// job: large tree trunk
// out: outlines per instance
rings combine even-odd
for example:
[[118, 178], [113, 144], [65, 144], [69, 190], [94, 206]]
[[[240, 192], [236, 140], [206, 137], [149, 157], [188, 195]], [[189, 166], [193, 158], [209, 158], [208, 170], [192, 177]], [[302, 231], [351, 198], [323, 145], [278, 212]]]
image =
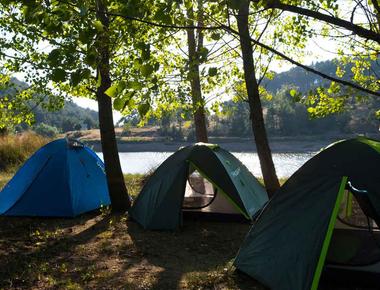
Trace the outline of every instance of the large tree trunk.
[[[194, 110], [194, 119], [196, 138], [197, 142], [203, 142], [207, 143], [208, 139], [206, 119], [205, 110], [205, 103], [202, 95], [200, 77], [199, 69], [200, 59], [200, 49], [203, 48], [203, 35], [201, 30], [198, 30], [198, 47], [196, 42], [194, 29], [188, 29], [187, 32], [188, 47], [189, 65], [189, 75], [191, 87], [191, 92], [192, 102]], [[202, 0], [198, 0], [198, 21], [198, 25], [202, 25], [203, 21], [202, 8]], [[190, 27], [194, 25], [194, 14], [192, 6], [187, 12], [189, 20], [190, 19], [189, 23]]]
[[112, 108], [112, 99], [104, 92], [111, 86], [110, 69], [110, 62], [109, 39], [108, 31], [109, 21], [104, 4], [102, 0], [97, 0], [97, 17], [103, 25], [104, 31], [99, 34], [97, 41], [97, 47], [99, 55], [98, 70], [98, 78], [100, 77], [101, 82], [99, 87], [97, 88], [96, 95], [98, 103], [99, 113], [99, 123], [103, 156], [104, 160], [108, 186], [113, 212], [121, 212], [127, 210], [130, 206], [130, 201], [124, 179], [120, 163], [113, 121]]
[[266, 188], [269, 195], [271, 195], [280, 187], [273, 162], [266, 131], [263, 115], [259, 91], [259, 87], [255, 73], [255, 67], [253, 58], [253, 54], [248, 25], [249, 1], [245, 0], [241, 5], [237, 16], [239, 35], [240, 33], [240, 42], [243, 60], [243, 64], [246, 88], [247, 88], [248, 100], [250, 111], [250, 115], [257, 151]]

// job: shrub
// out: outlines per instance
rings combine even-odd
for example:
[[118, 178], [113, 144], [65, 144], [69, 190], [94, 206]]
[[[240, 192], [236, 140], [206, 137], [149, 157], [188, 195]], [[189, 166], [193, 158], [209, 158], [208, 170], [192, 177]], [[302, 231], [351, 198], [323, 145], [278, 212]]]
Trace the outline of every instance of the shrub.
[[38, 134], [45, 137], [53, 137], [57, 135], [58, 134], [58, 130], [56, 127], [52, 126], [49, 125], [44, 123], [41, 123], [34, 127], [34, 131]]
[[131, 134], [131, 130], [132, 126], [129, 122], [128, 122], [124, 123], [124, 124], [122, 128], [122, 136], [129, 136]]
[[0, 171], [10, 171], [21, 165], [24, 161], [38, 149], [50, 140], [37, 134], [32, 132], [26, 132], [18, 135], [8, 135], [0, 137]]

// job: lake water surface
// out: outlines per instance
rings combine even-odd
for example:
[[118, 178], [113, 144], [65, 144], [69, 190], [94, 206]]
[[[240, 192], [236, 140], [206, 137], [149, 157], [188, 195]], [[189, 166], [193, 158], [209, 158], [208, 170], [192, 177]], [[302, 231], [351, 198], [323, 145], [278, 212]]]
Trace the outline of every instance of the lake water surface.
[[[156, 168], [169, 156], [174, 152], [119, 152], [123, 173], [146, 173]], [[278, 177], [289, 177], [308, 160], [317, 153], [273, 153], [273, 157]], [[257, 153], [248, 152], [244, 153], [240, 152], [230, 152], [234, 155], [257, 177], [262, 177], [258, 156]], [[103, 158], [102, 153], [97, 153], [100, 158]]]

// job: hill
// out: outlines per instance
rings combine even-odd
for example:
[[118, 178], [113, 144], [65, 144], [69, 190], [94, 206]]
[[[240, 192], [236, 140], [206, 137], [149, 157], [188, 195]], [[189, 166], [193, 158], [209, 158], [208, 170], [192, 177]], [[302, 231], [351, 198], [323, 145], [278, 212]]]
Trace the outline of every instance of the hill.
[[[294, 67], [287, 71], [280, 73], [276, 74], [272, 80], [264, 80], [263, 85], [264, 83], [265, 88], [272, 93], [278, 92], [282, 87], [291, 85], [292, 86], [298, 87], [299, 90], [304, 93], [316, 87], [322, 85], [327, 84], [330, 82], [317, 75], [307, 71], [299, 67]], [[318, 71], [322, 72], [332, 77], [336, 77], [336, 73], [337, 67], [335, 60], [326, 60], [328, 61], [317, 62], [311, 65], [311, 67]], [[346, 65], [344, 68], [345, 73], [343, 79], [348, 81], [352, 79], [353, 74], [351, 70], [353, 65]], [[376, 71], [380, 71], [380, 64], [376, 61], [371, 61], [371, 66], [372, 70]]]
[[40, 108], [35, 111], [36, 124], [43, 123], [48, 124], [57, 128], [62, 132], [77, 130], [86, 130], [96, 128], [98, 128], [98, 113], [95, 111], [87, 108], [83, 108], [71, 101], [65, 101], [63, 109], [59, 111], [55, 112], [47, 112]]
[[[50, 132], [62, 133], [75, 130], [85, 130], [98, 128], [98, 114], [96, 111], [80, 107], [72, 101], [66, 100], [62, 109], [57, 111], [50, 111], [40, 106], [36, 106], [33, 101], [23, 101], [31, 110], [34, 116], [34, 123], [31, 127], [25, 123], [18, 124], [15, 128], [16, 131], [23, 131], [31, 129], [41, 128], [52, 131]], [[8, 88], [0, 90], [0, 97], [6, 97], [11, 98], [18, 89], [24, 89], [28, 87], [28, 84], [13, 77], [10, 81]]]

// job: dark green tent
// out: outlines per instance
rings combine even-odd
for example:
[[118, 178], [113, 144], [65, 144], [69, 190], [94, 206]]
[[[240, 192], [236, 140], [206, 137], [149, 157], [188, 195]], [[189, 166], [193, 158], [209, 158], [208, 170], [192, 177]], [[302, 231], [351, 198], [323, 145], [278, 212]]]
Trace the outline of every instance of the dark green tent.
[[243, 216], [250, 220], [268, 200], [267, 193], [257, 180], [240, 161], [227, 151], [216, 145], [200, 143], [197, 144], [183, 148], [172, 155], [159, 166], [144, 186], [129, 212], [130, 216], [145, 228], [150, 229], [170, 230], [178, 228], [182, 222], [182, 209], [184, 198], [186, 184], [190, 173], [194, 170], [196, 170], [217, 188], [217, 192], [227, 198]]
[[[291, 177], [272, 198], [262, 212], [243, 243], [234, 263], [238, 270], [246, 273], [273, 290], [292, 290], [317, 289], [322, 272], [327, 262], [333, 264], [337, 261], [326, 261], [326, 256], [334, 257], [334, 253], [328, 253], [331, 240], [339, 232], [334, 230], [335, 224], [344, 194], [347, 182], [360, 189], [361, 195], [355, 195], [364, 213], [379, 221], [380, 213], [380, 142], [362, 137], [335, 143], [326, 148], [306, 163], [295, 173]], [[360, 262], [356, 263], [352, 259], [359, 255], [360, 248], [357, 253], [352, 253], [338, 262], [342, 270], [346, 264], [360, 271]], [[380, 260], [379, 250], [371, 235], [366, 236], [373, 241], [375, 254], [371, 254], [371, 259]], [[380, 275], [380, 266], [373, 270]], [[347, 246], [347, 250], [352, 251], [353, 247]], [[348, 245], [346, 239], [341, 245]], [[362, 230], [356, 233], [367, 232]]]

